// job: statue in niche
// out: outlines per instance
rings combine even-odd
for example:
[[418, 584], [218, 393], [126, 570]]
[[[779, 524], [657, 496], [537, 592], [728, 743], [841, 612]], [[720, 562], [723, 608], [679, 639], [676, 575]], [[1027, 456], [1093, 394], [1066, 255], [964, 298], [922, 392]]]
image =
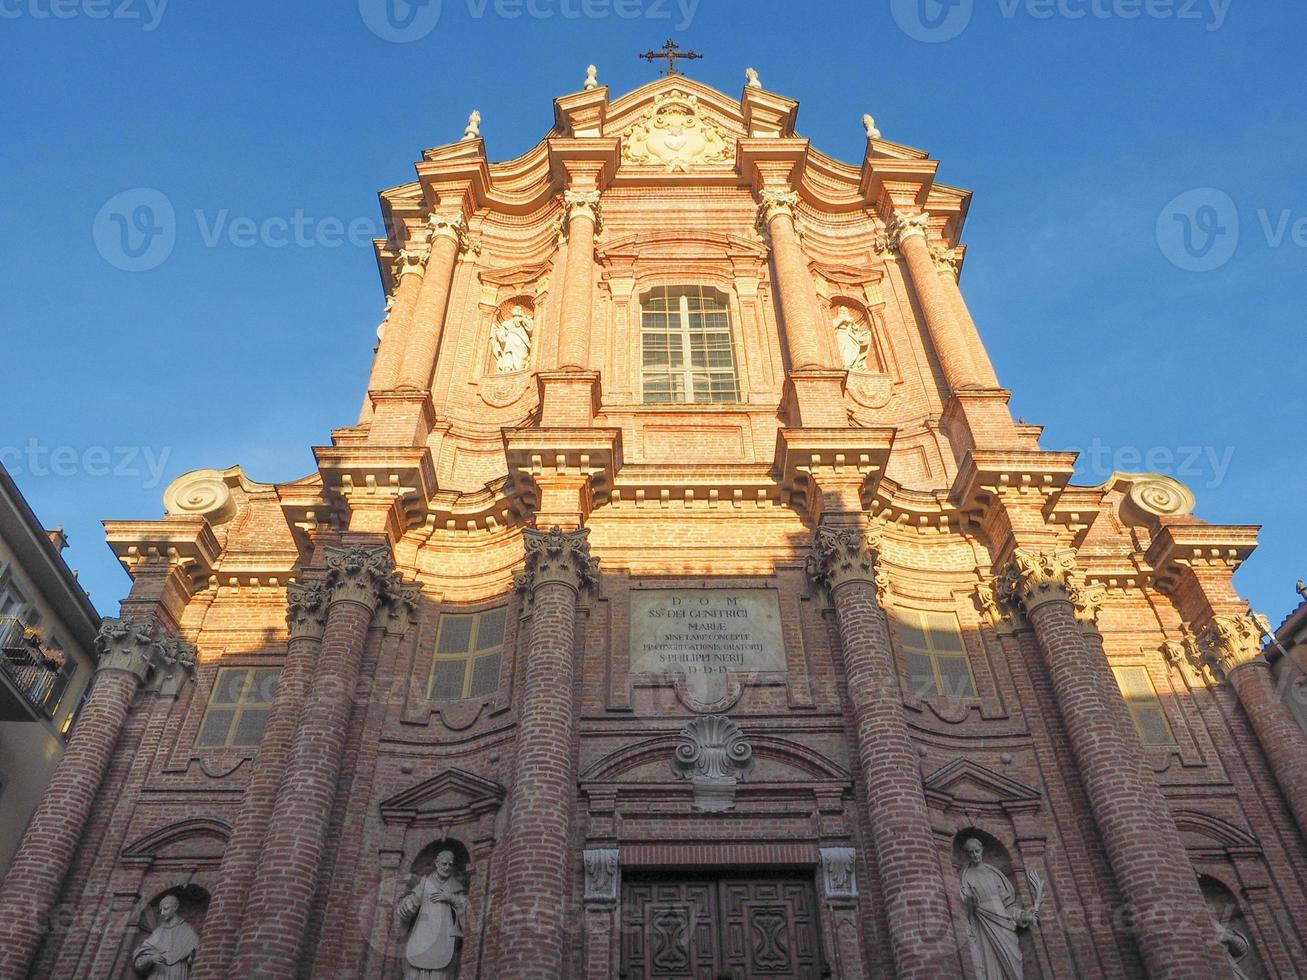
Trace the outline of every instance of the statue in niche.
[[463, 884], [454, 876], [455, 856], [452, 850], [442, 850], [437, 856], [432, 873], [422, 878], [415, 889], [402, 899], [397, 908], [397, 915], [403, 928], [408, 931], [404, 951], [404, 980], [457, 980], [463, 933], [463, 924], [468, 904]]
[[179, 914], [180, 903], [176, 895], [165, 895], [159, 902], [159, 922], [144, 943], [133, 952], [132, 963], [136, 973], [152, 980], [189, 980], [193, 961], [198, 947], [198, 934]]
[[497, 322], [492, 328], [491, 337], [492, 354], [497, 374], [521, 371], [526, 369], [532, 342], [533, 320], [521, 305], [516, 305], [512, 308], [511, 315]]
[[1022, 955], [1018, 932], [1034, 925], [1037, 920], [1038, 900], [1034, 909], [1025, 909], [1018, 904], [1013, 885], [1003, 873], [984, 861], [984, 845], [978, 838], [970, 837], [962, 844], [966, 862], [961, 874], [961, 895], [968, 918], [970, 948], [979, 980], [1023, 980]]
[[845, 369], [852, 371], [868, 371], [868, 356], [870, 352], [872, 337], [869, 327], [848, 307], [840, 307], [835, 311], [834, 330], [841, 363]]
[[1247, 937], [1233, 929], [1218, 923], [1216, 925], [1218, 939], [1225, 951], [1234, 980], [1251, 980], [1252, 975], [1241, 968], [1240, 964], [1249, 954], [1251, 945]]

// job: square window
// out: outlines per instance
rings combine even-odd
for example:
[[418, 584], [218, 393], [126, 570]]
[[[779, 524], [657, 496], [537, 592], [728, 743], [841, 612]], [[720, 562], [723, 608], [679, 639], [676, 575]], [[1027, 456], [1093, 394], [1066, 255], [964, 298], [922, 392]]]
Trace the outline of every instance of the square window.
[[430, 700], [454, 700], [492, 695], [498, 688], [507, 613], [507, 607], [501, 607], [470, 614], [442, 614], [428, 692]]
[[254, 667], [220, 668], [213, 687], [197, 740], [198, 745], [204, 747], [237, 747], [256, 746], [260, 744], [281, 672], [280, 668]]

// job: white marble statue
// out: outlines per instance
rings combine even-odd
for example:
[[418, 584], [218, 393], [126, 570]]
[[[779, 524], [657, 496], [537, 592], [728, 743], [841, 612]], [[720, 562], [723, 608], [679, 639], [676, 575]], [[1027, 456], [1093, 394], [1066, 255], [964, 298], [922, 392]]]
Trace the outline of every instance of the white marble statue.
[[762, 89], [759, 74], [754, 68], [751, 67], [746, 69], [745, 75], [746, 77], [746, 87], [752, 89]]
[[868, 141], [869, 140], [881, 139], [881, 132], [876, 126], [874, 119], [870, 114], [864, 114], [862, 120]]
[[836, 311], [834, 330], [841, 363], [846, 370], [867, 370], [872, 337], [870, 330], [852, 311], [845, 307], [841, 307]]
[[178, 915], [179, 901], [175, 895], [167, 895], [159, 903], [160, 921], [144, 943], [133, 952], [132, 963], [136, 973], [152, 980], [189, 980], [191, 968], [198, 946], [198, 937], [194, 929]]
[[980, 840], [974, 837], [966, 840], [962, 847], [967, 861], [961, 873], [961, 895], [968, 917], [970, 946], [978, 980], [1023, 980], [1023, 967], [1018, 931], [1034, 925], [1036, 913], [1019, 905], [1013, 885], [1004, 874], [984, 862], [984, 847]]
[[513, 307], [510, 316], [498, 322], [492, 327], [491, 338], [492, 355], [497, 373], [506, 373], [526, 370], [532, 342], [533, 320], [521, 305]]
[[591, 63], [587, 68], [584, 86], [584, 90], [592, 90], [599, 87], [597, 76], [597, 66]]
[[463, 135], [464, 140], [480, 138], [480, 131], [481, 115], [479, 110], [474, 110], [469, 114], [468, 122]]
[[404, 951], [404, 980], [457, 980], [464, 923], [468, 902], [463, 886], [453, 875], [455, 859], [451, 851], [443, 849], [437, 857], [432, 873], [421, 880], [415, 889], [401, 900], [396, 911], [402, 927], [408, 931]]

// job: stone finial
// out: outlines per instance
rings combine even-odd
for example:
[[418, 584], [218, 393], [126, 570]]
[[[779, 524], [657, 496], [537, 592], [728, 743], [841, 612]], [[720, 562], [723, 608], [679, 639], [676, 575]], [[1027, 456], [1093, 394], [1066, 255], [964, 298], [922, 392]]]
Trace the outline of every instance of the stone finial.
[[592, 90], [599, 87], [599, 83], [597, 77], [597, 65], [591, 64], [587, 67], [584, 85], [584, 90]]
[[858, 527], [839, 527], [820, 525], [815, 535], [812, 550], [806, 560], [806, 573], [813, 582], [833, 593], [842, 585], [852, 582], [865, 582], [873, 585], [880, 591], [884, 591], [888, 584], [885, 576], [878, 566], [879, 529], [864, 530]]
[[1072, 577], [1076, 567], [1076, 552], [1072, 549], [1058, 549], [1047, 551], [1039, 551], [1032, 549], [1016, 549], [1010, 564], [1000, 576], [999, 590], [1001, 595], [1021, 607], [1028, 613], [1044, 602], [1057, 600], [1075, 603], [1071, 591], [1076, 587]]
[[587, 527], [567, 532], [556, 526], [545, 532], [528, 528], [523, 531], [527, 565], [526, 571], [518, 580], [519, 591], [533, 592], [543, 584], [559, 583], [578, 591], [595, 583], [598, 576], [598, 565], [590, 555]]
[[738, 782], [746, 778], [753, 766], [752, 749], [737, 725], [725, 715], [707, 715], [694, 718], [681, 729], [671, 765], [675, 775], [694, 784], [696, 809], [707, 812], [720, 812], [733, 808], [735, 789]]
[[819, 849], [823, 873], [823, 884], [826, 898], [857, 898], [859, 894], [856, 881], [856, 853], [853, 847], [829, 847]]
[[602, 229], [602, 215], [600, 207], [600, 192], [596, 190], [569, 190], [563, 192], [564, 217], [563, 222], [564, 230], [569, 226], [573, 218], [579, 215], [589, 217], [594, 224], [596, 233]]
[[754, 68], [750, 67], [745, 69], [746, 88], [759, 90], [763, 89], [758, 72]]
[[619, 851], [615, 848], [592, 848], [583, 851], [583, 861], [585, 876], [583, 901], [588, 902], [616, 902], [620, 895], [620, 874]]
[[1199, 635], [1198, 642], [1200, 649], [1216, 663], [1226, 677], [1241, 667], [1261, 660], [1262, 629], [1251, 615], [1214, 616]]
[[481, 115], [479, 110], [473, 110], [468, 117], [468, 122], [463, 135], [463, 140], [479, 139], [481, 135], [480, 131]]
[[908, 238], [918, 235], [925, 239], [928, 235], [929, 213], [924, 211], [911, 213], [896, 210], [888, 226], [890, 245], [894, 248], [900, 248], [902, 242]]
[[868, 141], [881, 139], [881, 132], [876, 126], [873, 116], [865, 113], [862, 117], [862, 121]]
[[103, 620], [95, 641], [95, 647], [98, 658], [98, 671], [122, 671], [135, 675], [138, 680], [163, 693], [176, 694], [194, 671], [196, 656], [194, 648], [150, 620], [108, 618]]
[[322, 581], [307, 584], [291, 583], [287, 585], [287, 620], [291, 639], [308, 638], [321, 639], [325, 631], [328, 607], [332, 596], [331, 587]]
[[347, 547], [331, 547], [326, 549], [327, 583], [331, 593], [330, 604], [343, 601], [355, 602], [373, 612], [381, 602], [391, 596], [395, 588], [394, 564], [388, 548], [381, 546], [368, 547], [356, 545]]

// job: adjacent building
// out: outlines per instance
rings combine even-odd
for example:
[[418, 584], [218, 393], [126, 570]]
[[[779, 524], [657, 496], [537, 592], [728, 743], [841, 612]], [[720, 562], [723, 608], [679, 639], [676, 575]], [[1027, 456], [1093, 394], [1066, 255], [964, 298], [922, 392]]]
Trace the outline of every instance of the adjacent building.
[[93, 643], [101, 621], [60, 554], [66, 542], [61, 530], [46, 531], [34, 515], [7, 470], [0, 466], [0, 878], [4, 875], [54, 771], [94, 675]]
[[491, 164], [473, 118], [463, 139], [422, 153], [414, 180], [380, 194], [390, 236], [375, 243], [388, 306], [361, 415], [338, 426], [303, 479], [263, 485], [234, 467], [186, 474], [167, 491], [161, 520], [107, 523], [109, 543], [134, 579], [120, 616], [101, 629], [96, 690], [0, 895], [0, 979], [125, 977], [143, 944], [197, 933], [191, 978], [480, 978], [486, 980], [886, 977], [1294, 977], [1307, 958], [1307, 737], [1282, 702], [1232, 574], [1256, 547], [1256, 528], [1203, 523], [1187, 488], [1162, 475], [1119, 473], [1098, 487], [1072, 484], [1074, 454], [1041, 449], [1039, 427], [1016, 421], [958, 286], [970, 193], [935, 179], [938, 161], [882, 137], [868, 117], [863, 158], [837, 161], [798, 133], [796, 104], [750, 76], [738, 98], [674, 74], [615, 99], [595, 79], [554, 101], [554, 126], [522, 157]]

